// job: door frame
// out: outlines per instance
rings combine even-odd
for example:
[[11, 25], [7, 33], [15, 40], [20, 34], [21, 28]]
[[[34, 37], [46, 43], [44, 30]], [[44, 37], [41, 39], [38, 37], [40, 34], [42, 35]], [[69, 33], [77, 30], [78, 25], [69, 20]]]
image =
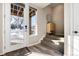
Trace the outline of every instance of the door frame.
[[73, 37], [74, 39], [73, 34], [73, 4], [71, 3], [64, 3], [64, 28], [65, 38], [64, 45], [65, 43], [64, 48], [64, 55], [68, 56], [72, 56], [73, 54]]

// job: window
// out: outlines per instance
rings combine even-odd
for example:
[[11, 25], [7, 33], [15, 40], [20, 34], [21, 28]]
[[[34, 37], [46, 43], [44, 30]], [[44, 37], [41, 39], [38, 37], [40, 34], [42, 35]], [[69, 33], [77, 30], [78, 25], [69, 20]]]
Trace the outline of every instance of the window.
[[23, 29], [23, 19], [24, 21], [23, 17], [24, 13], [23, 15], [24, 11], [24, 6], [21, 5], [23, 4], [11, 4], [11, 29]]
[[24, 10], [24, 6], [25, 8], [24, 4], [18, 3], [13, 3], [15, 4], [11, 4], [11, 15], [20, 16], [18, 17], [23, 17], [24, 13], [23, 15]]
[[29, 34], [31, 35], [32, 34], [36, 34], [36, 21], [37, 19], [36, 18], [37, 14], [36, 16], [37, 9], [33, 8], [34, 7], [29, 7]]

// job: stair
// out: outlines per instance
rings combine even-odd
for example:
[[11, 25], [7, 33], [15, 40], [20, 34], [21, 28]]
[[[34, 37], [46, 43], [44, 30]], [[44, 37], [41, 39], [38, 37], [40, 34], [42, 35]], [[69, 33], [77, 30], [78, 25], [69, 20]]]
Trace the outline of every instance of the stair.
[[[64, 54], [64, 42], [58, 42], [59, 43], [59, 45], [58, 44], [55, 44], [55, 42], [54, 42], [56, 40], [56, 41], [61, 39], [59, 39], [60, 36], [58, 36], [58, 35], [56, 36], [56, 35], [49, 35], [48, 33], [41, 42], [41, 44], [49, 47], [53, 49], [54, 49], [60, 52], [60, 53], [62, 53], [62, 56]], [[54, 40], [54, 41], [53, 40]]]
[[52, 40], [52, 39], [55, 40], [59, 40], [59, 37], [64, 37], [64, 35], [51, 35], [47, 34], [45, 38], [48, 38]]

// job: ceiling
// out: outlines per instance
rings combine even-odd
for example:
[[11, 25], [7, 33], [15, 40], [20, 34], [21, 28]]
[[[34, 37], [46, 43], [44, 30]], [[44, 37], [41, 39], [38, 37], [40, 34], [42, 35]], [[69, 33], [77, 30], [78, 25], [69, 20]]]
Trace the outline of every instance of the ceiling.
[[49, 5], [51, 3], [34, 3], [32, 4], [41, 8], [43, 8]]
[[64, 4], [62, 3], [31, 3], [34, 5], [38, 7], [43, 8], [49, 6], [50, 7], [54, 7], [60, 4]]
[[55, 6], [63, 4], [64, 3], [52, 3], [47, 6], [51, 7], [55, 7]]

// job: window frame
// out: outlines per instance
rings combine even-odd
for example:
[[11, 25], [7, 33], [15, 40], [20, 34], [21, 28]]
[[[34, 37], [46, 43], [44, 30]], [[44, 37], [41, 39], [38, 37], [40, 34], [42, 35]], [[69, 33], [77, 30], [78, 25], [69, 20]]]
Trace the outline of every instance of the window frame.
[[[35, 25], [36, 23], [35, 28], [35, 33], [31, 34], [31, 31], [30, 33], [32, 26], [31, 28], [32, 24], [31, 26], [32, 22], [30, 15], [29, 18], [29, 35], [32, 36], [36, 36], [37, 34], [37, 12], [38, 10], [36, 8], [29, 6], [30, 9], [30, 7], [35, 9], [35, 16], [36, 14], [35, 19], [36, 19], [35, 22], [36, 22]], [[29, 10], [29, 12], [30, 12], [30, 11]]]

